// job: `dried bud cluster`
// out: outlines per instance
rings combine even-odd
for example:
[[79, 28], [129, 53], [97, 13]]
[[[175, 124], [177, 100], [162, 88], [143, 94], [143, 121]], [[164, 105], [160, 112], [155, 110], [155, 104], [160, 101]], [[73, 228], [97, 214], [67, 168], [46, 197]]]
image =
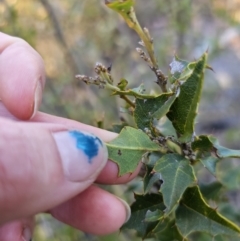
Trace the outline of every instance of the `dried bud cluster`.
[[99, 75], [100, 75], [102, 71], [104, 73], [108, 72], [106, 67], [102, 64], [100, 63], [96, 63], [95, 68], [94, 67], [95, 72]]
[[107, 68], [102, 64], [97, 62], [94, 69], [97, 75], [98, 76], [92, 77], [91, 77], [84, 75], [77, 75], [74, 77], [81, 81], [89, 85], [98, 85], [100, 89], [101, 88], [105, 88], [105, 87], [107, 84], [108, 83], [112, 84], [113, 82], [112, 78], [110, 74], [111, 68], [111, 66]]
[[164, 87], [167, 83], [167, 78], [162, 72], [160, 69], [153, 69], [155, 68], [151, 69], [154, 71], [157, 77], [157, 79], [156, 83], [161, 86], [162, 85], [164, 85]]
[[150, 59], [146, 54], [141, 48], [136, 48], [137, 51], [142, 59], [150, 65], [152, 64]]
[[76, 75], [75, 78], [79, 80], [84, 82], [85, 83], [89, 85], [98, 85], [100, 89], [101, 88], [105, 88], [104, 87], [106, 83], [106, 81], [101, 79], [100, 76], [91, 77], [84, 75]]

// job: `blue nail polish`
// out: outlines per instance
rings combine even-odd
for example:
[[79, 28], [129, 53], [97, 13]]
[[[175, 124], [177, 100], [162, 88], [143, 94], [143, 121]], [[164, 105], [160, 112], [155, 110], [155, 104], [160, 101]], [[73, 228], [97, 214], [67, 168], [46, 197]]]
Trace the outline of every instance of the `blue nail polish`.
[[69, 131], [70, 135], [76, 139], [76, 147], [84, 152], [88, 158], [88, 163], [92, 164], [92, 158], [98, 155], [99, 145], [100, 143], [101, 147], [103, 145], [101, 140], [97, 137], [86, 134], [75, 130], [73, 131]]

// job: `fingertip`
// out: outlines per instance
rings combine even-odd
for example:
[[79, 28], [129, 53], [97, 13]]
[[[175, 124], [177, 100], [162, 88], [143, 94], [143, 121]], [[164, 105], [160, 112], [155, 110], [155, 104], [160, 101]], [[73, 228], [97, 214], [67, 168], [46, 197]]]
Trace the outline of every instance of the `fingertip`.
[[30, 217], [8, 223], [2, 226], [0, 226], [0, 240], [3, 241], [31, 241], [34, 227], [35, 223], [33, 215], [32, 217]]
[[119, 169], [117, 165], [117, 164], [110, 160], [109, 160], [104, 168], [99, 175], [96, 181], [97, 183], [104, 184], [123, 184], [128, 182], [134, 179], [138, 174], [141, 168], [142, 164], [141, 161], [139, 164], [136, 169], [133, 173], [128, 173], [121, 176], [118, 175]]
[[40, 104], [42, 96], [42, 92], [45, 82], [45, 77], [44, 66], [43, 61], [40, 55], [28, 44], [24, 41], [17, 38], [8, 37], [12, 40], [10, 44], [5, 46], [1, 53], [0, 58], [0, 97], [2, 101], [9, 111], [15, 116], [20, 119], [26, 120], [31, 118], [36, 112]]
[[91, 186], [86, 190], [82, 193], [75, 197], [69, 201], [57, 207], [50, 211], [53, 217], [84, 232], [90, 233], [96, 235], [104, 235], [112, 233], [120, 229], [120, 228], [126, 221], [130, 215], [130, 209], [126, 207], [129, 206], [121, 200], [115, 196], [95, 186]]

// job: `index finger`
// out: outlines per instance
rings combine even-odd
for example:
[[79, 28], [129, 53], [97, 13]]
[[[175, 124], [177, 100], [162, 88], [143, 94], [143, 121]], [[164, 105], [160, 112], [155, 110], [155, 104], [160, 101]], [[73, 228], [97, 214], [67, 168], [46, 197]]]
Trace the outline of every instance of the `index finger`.
[[0, 32], [0, 97], [3, 103], [10, 112], [15, 116], [20, 119], [27, 120], [34, 116], [41, 102], [42, 96], [42, 91], [44, 87], [45, 81], [45, 74], [43, 61], [39, 54], [26, 42], [22, 39], [10, 36], [6, 34]]

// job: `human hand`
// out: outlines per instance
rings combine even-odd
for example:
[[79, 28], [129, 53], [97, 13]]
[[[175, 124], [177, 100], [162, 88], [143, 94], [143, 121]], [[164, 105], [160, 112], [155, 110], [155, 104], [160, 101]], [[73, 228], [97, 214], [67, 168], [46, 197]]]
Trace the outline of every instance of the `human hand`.
[[34, 215], [41, 212], [48, 212], [59, 220], [85, 232], [100, 235], [106, 234], [116, 231], [128, 218], [130, 214], [128, 205], [118, 198], [94, 185], [92, 183], [115, 184], [125, 183], [137, 176], [138, 170], [131, 174], [118, 177], [118, 170], [117, 165], [107, 159], [107, 152], [104, 143], [115, 138], [116, 134], [93, 127], [71, 120], [45, 114], [37, 111], [41, 101], [45, 80], [43, 61], [37, 52], [30, 47], [25, 41], [0, 33], [0, 158], [0, 241], [30, 241], [34, 226]]

